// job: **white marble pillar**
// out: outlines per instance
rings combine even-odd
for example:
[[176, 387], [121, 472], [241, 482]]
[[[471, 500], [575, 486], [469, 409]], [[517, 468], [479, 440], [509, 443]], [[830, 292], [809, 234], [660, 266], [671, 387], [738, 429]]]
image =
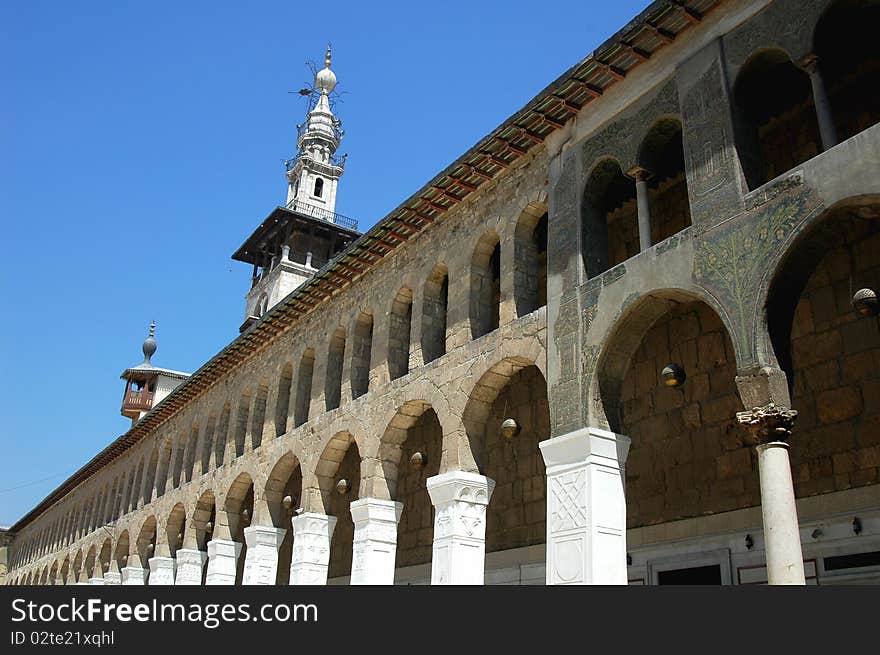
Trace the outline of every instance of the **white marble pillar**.
[[293, 542], [290, 570], [290, 585], [326, 585], [328, 573], [331, 538], [337, 522], [336, 517], [315, 513], [303, 513], [292, 518]]
[[399, 502], [369, 498], [363, 498], [350, 503], [350, 509], [354, 525], [353, 553], [351, 577], [350, 581], [352, 585], [391, 585], [394, 581], [396, 554], [397, 528], [403, 509], [403, 504]]
[[625, 464], [631, 440], [626, 436], [595, 428], [585, 428], [541, 442], [539, 446], [547, 469], [547, 500], [546, 579], [548, 585], [575, 584], [627, 584], [626, 541]]
[[737, 413], [737, 421], [754, 435], [757, 450], [768, 581], [772, 585], [805, 585], [803, 558], [787, 443], [783, 440], [790, 437], [797, 411], [780, 407], [771, 403], [763, 407], [757, 407], [749, 411]]
[[243, 575], [243, 585], [274, 585], [277, 579], [278, 551], [286, 533], [286, 529], [255, 525], [244, 529], [245, 542], [247, 546]]
[[141, 567], [126, 566], [121, 569], [121, 583], [123, 586], [130, 585], [145, 585], [147, 577], [147, 570]]
[[427, 489], [435, 510], [434, 535], [432, 557], [432, 585], [451, 584], [484, 585], [486, 510], [496, 483], [483, 475], [460, 471], [451, 471], [427, 479]]
[[234, 585], [236, 577], [238, 560], [242, 546], [240, 543], [226, 539], [214, 539], [207, 543], [208, 565], [206, 579], [206, 585]]
[[206, 552], [196, 549], [179, 549], [176, 553], [176, 558], [177, 564], [174, 585], [202, 585], [204, 567], [209, 555]]
[[150, 571], [148, 582], [149, 586], [163, 586], [174, 585], [175, 578], [176, 562], [174, 558], [167, 556], [155, 556], [148, 560]]
[[91, 577], [88, 582], [89, 585], [104, 585], [105, 581], [103, 577]]

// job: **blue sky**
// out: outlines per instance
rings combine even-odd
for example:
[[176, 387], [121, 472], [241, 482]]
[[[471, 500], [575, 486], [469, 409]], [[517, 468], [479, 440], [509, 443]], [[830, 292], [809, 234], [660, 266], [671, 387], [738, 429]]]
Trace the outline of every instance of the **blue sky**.
[[648, 1], [551, 3], [523, 2], [431, 2], [45, 2], [5, 2], [0, 9], [0, 207], [3, 250], [0, 291], [5, 302], [0, 333], [0, 525], [10, 525], [129, 426], [118, 410], [123, 389], [120, 371], [141, 361], [140, 347], [151, 319], [157, 322], [155, 365], [193, 372], [239, 333], [250, 270], [229, 257], [286, 194], [282, 161], [294, 153], [295, 125], [303, 121], [307, 101], [292, 93], [309, 82], [306, 60], [321, 62], [327, 42], [332, 40], [340, 101], [335, 108], [346, 132], [340, 151], [349, 153], [336, 208], [367, 229], [642, 10]]

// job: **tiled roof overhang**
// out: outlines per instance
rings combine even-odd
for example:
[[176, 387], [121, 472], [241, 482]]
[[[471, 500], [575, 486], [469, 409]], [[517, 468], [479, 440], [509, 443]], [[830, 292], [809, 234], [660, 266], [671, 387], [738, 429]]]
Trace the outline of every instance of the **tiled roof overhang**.
[[10, 528], [17, 532], [66, 494], [150, 433], [193, 399], [208, 389], [223, 375], [234, 369], [302, 317], [342, 290], [405, 242], [433, 223], [501, 172], [510, 167], [619, 81], [690, 27], [701, 22], [704, 15], [719, 4], [722, 0], [657, 0], [584, 59], [572, 67], [538, 94], [524, 107], [474, 146], [319, 270], [313, 278], [295, 290], [174, 390], [127, 432], [105, 448]]

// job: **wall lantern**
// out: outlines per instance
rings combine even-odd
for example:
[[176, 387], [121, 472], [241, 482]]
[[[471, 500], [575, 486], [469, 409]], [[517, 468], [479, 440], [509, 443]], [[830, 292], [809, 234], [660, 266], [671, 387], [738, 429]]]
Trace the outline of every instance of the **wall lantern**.
[[509, 417], [502, 422], [500, 430], [502, 436], [507, 439], [511, 439], [517, 435], [520, 431], [520, 427], [515, 419]]
[[861, 520], [857, 517], [855, 517], [852, 522], [852, 527], [854, 534], [859, 535], [863, 529]]
[[344, 496], [349, 492], [350, 488], [350, 484], [348, 480], [342, 477], [336, 484], [336, 490], [339, 494]]
[[427, 456], [424, 452], [420, 451], [415, 451], [411, 456], [409, 461], [412, 468], [416, 470], [420, 470], [424, 468], [427, 464]]
[[184, 533], [180, 532], [177, 535], [176, 542], [176, 546], [177, 548], [181, 548], [183, 543], [183, 534]]
[[295, 503], [295, 499], [290, 495], [285, 495], [281, 502], [282, 506], [287, 513], [292, 513]]
[[818, 539], [824, 535], [824, 533], [822, 529], [821, 528], [817, 528], [812, 531], [811, 536], [814, 539]]
[[683, 368], [678, 363], [669, 363], [661, 370], [661, 375], [664, 385], [671, 387], [677, 387], [682, 385], [686, 379], [686, 374]]
[[242, 510], [241, 515], [242, 520], [245, 526], [249, 526], [251, 521], [250, 511], [246, 508]]
[[751, 550], [754, 546], [754, 542], [752, 537], [750, 533], [745, 536], [745, 545], [747, 549], [747, 550]]
[[155, 548], [153, 543], [149, 543], [146, 548], [146, 551], [148, 555], [152, 555], [154, 551], [154, 547]]
[[212, 534], [213, 530], [214, 527], [212, 522], [208, 521], [205, 525], [205, 533], [209, 535]]
[[123, 567], [127, 566], [128, 560], [128, 554], [124, 554], [121, 559], [122, 561]]
[[857, 313], [864, 317], [876, 316], [880, 311], [880, 304], [876, 293], [873, 289], [867, 288], [863, 288], [855, 292], [852, 298], [852, 304]]

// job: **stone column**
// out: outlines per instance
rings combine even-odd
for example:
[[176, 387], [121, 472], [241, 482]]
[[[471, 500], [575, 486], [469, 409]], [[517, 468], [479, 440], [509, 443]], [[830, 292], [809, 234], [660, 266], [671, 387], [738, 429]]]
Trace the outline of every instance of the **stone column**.
[[278, 563], [278, 551], [286, 533], [286, 529], [257, 525], [244, 528], [244, 536], [247, 547], [243, 575], [243, 585], [275, 585]]
[[103, 575], [102, 563], [101, 563], [100, 559], [96, 558], [93, 568], [92, 577], [89, 578], [88, 583], [91, 585], [104, 585], [105, 583]]
[[293, 542], [289, 581], [291, 585], [326, 585], [328, 573], [331, 538], [337, 522], [336, 517], [317, 513], [303, 513], [292, 518]]
[[486, 510], [495, 486], [495, 481], [479, 474], [461, 471], [451, 471], [427, 479], [427, 489], [435, 510], [434, 535], [432, 558], [432, 585], [452, 584], [484, 585]]
[[175, 580], [176, 564], [175, 559], [169, 556], [155, 556], [148, 560], [150, 571], [148, 582], [149, 586], [165, 586], [174, 585]]
[[811, 83], [816, 114], [822, 142], [823, 151], [831, 148], [839, 143], [829, 101], [822, 76], [818, 64], [818, 58], [814, 53], [803, 59], [802, 67], [809, 75]]
[[647, 183], [650, 174], [647, 170], [637, 167], [630, 171], [630, 175], [635, 181], [640, 253], [652, 247], [651, 219]]
[[547, 500], [546, 579], [548, 585], [577, 584], [627, 584], [626, 541], [625, 465], [631, 440], [626, 436], [595, 428], [585, 428], [541, 442], [539, 446], [547, 469]]
[[758, 457], [762, 512], [767, 565], [768, 583], [772, 585], [805, 585], [805, 578], [799, 529], [787, 443], [797, 411], [770, 404], [737, 414], [737, 420], [752, 434]]
[[176, 551], [176, 560], [177, 564], [174, 585], [201, 585], [202, 583], [204, 566], [208, 559], [208, 554], [196, 548], [183, 548]]
[[206, 579], [206, 585], [234, 585], [237, 571], [237, 564], [242, 545], [234, 540], [218, 538], [208, 542], [207, 547], [208, 565]]
[[104, 584], [110, 586], [117, 586], [121, 584], [121, 574], [119, 570], [117, 561], [113, 558], [110, 562], [108, 571], [104, 575]]
[[351, 577], [351, 585], [392, 585], [394, 580], [396, 553], [397, 528], [403, 509], [403, 504], [399, 502], [369, 498], [362, 498], [350, 503], [350, 509], [354, 524], [353, 555]]

